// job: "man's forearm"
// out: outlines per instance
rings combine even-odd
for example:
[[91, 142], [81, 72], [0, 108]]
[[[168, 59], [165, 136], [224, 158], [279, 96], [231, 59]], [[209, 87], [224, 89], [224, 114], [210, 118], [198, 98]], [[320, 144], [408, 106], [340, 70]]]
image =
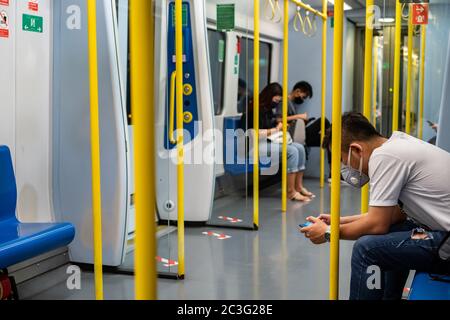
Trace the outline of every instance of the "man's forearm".
[[358, 220], [362, 217], [364, 216], [360, 214], [359, 215], [349, 216], [341, 217], [340, 222], [340, 224], [347, 224]]

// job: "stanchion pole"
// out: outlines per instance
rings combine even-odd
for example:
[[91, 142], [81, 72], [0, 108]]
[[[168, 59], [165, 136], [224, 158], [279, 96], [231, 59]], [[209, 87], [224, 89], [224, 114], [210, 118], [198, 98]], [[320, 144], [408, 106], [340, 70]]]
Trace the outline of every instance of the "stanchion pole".
[[95, 295], [97, 300], [103, 300], [103, 285], [102, 242], [102, 214], [101, 191], [101, 173], [100, 150], [99, 108], [98, 95], [98, 69], [97, 46], [97, 29], [96, 4], [95, 0], [87, 0], [88, 24], [89, 77], [90, 95], [90, 107], [91, 151], [92, 179], [92, 203], [93, 225], [94, 251], [94, 266], [95, 288]]
[[339, 296], [339, 250], [340, 228], [340, 179], [341, 157], [342, 113], [342, 69], [343, 47], [343, 21], [344, 15], [343, 4], [343, 0], [335, 0], [334, 12], [335, 16], [334, 36], [333, 81], [332, 132], [332, 174], [331, 197], [331, 233], [330, 256], [330, 300], [338, 300]]
[[155, 192], [155, 142], [154, 121], [155, 115], [154, 92], [154, 11], [153, 0], [131, 0], [130, 5], [130, 37], [131, 67], [131, 92], [132, 114], [134, 129], [135, 150], [134, 154], [135, 172], [135, 205], [136, 209], [135, 252], [135, 296], [137, 300], [153, 300], [157, 299], [156, 264], [156, 253]]
[[[364, 73], [364, 101], [363, 114], [370, 122], [371, 114], [372, 89], [373, 47], [373, 26], [374, 24], [372, 20], [373, 18], [373, 8], [374, 0], [366, 0], [366, 14], [365, 37], [365, 50]], [[368, 212], [369, 196], [369, 186], [365, 185], [361, 190], [361, 213], [364, 214]]]

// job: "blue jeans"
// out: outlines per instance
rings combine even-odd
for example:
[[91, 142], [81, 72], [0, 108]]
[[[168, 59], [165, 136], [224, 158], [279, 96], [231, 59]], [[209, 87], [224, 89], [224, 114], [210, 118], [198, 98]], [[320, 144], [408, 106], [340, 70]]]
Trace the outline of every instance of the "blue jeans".
[[[306, 154], [305, 147], [301, 144], [293, 142], [287, 146], [287, 160], [288, 174], [294, 173], [301, 172], [305, 171], [306, 167]], [[282, 144], [272, 143], [268, 142], [267, 144], [262, 144], [260, 147], [260, 156], [263, 158], [268, 155], [272, 158], [275, 156], [279, 157], [277, 162], [281, 164], [282, 154]]]
[[[353, 249], [351, 265], [351, 277], [350, 300], [392, 300], [401, 299], [404, 287], [410, 270], [414, 270], [426, 272], [441, 272], [448, 267], [443, 261], [439, 260], [437, 250], [448, 232], [434, 231], [426, 231], [429, 239], [423, 240], [417, 239], [413, 239], [412, 234], [419, 227], [410, 221], [393, 226], [388, 234], [384, 235], [371, 235], [361, 237], [355, 244]], [[377, 266], [380, 273], [379, 285], [373, 285], [377, 282], [374, 279], [375, 272], [373, 266]]]

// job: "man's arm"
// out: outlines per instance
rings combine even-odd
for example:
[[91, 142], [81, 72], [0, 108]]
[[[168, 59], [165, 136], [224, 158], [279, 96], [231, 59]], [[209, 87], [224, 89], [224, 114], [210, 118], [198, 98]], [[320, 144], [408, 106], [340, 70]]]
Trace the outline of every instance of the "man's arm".
[[369, 212], [358, 219], [346, 224], [342, 224], [340, 227], [340, 238], [344, 240], [356, 240], [365, 235], [380, 235], [388, 233], [391, 226], [405, 220], [406, 216], [403, 214], [398, 206], [393, 206], [389, 207], [370, 207]]
[[[370, 207], [368, 214], [356, 216], [347, 217], [351, 222], [340, 225], [340, 238], [344, 240], [356, 240], [365, 235], [377, 235], [386, 234], [392, 225], [405, 220], [406, 216], [403, 214], [398, 206], [392, 206], [388, 207]], [[310, 217], [306, 219], [314, 224], [301, 230], [313, 243], [320, 244], [325, 242], [325, 238], [324, 236], [328, 226], [324, 221], [318, 218]]]

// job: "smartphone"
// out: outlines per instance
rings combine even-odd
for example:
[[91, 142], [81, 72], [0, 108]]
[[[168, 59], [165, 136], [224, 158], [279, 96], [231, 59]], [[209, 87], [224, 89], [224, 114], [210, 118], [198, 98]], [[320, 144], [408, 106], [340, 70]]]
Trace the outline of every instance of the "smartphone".
[[434, 124], [434, 123], [428, 120], [427, 119], [427, 123], [431, 126], [435, 125]]
[[305, 228], [312, 225], [314, 223], [308, 222], [304, 223], [299, 225], [300, 228]]

